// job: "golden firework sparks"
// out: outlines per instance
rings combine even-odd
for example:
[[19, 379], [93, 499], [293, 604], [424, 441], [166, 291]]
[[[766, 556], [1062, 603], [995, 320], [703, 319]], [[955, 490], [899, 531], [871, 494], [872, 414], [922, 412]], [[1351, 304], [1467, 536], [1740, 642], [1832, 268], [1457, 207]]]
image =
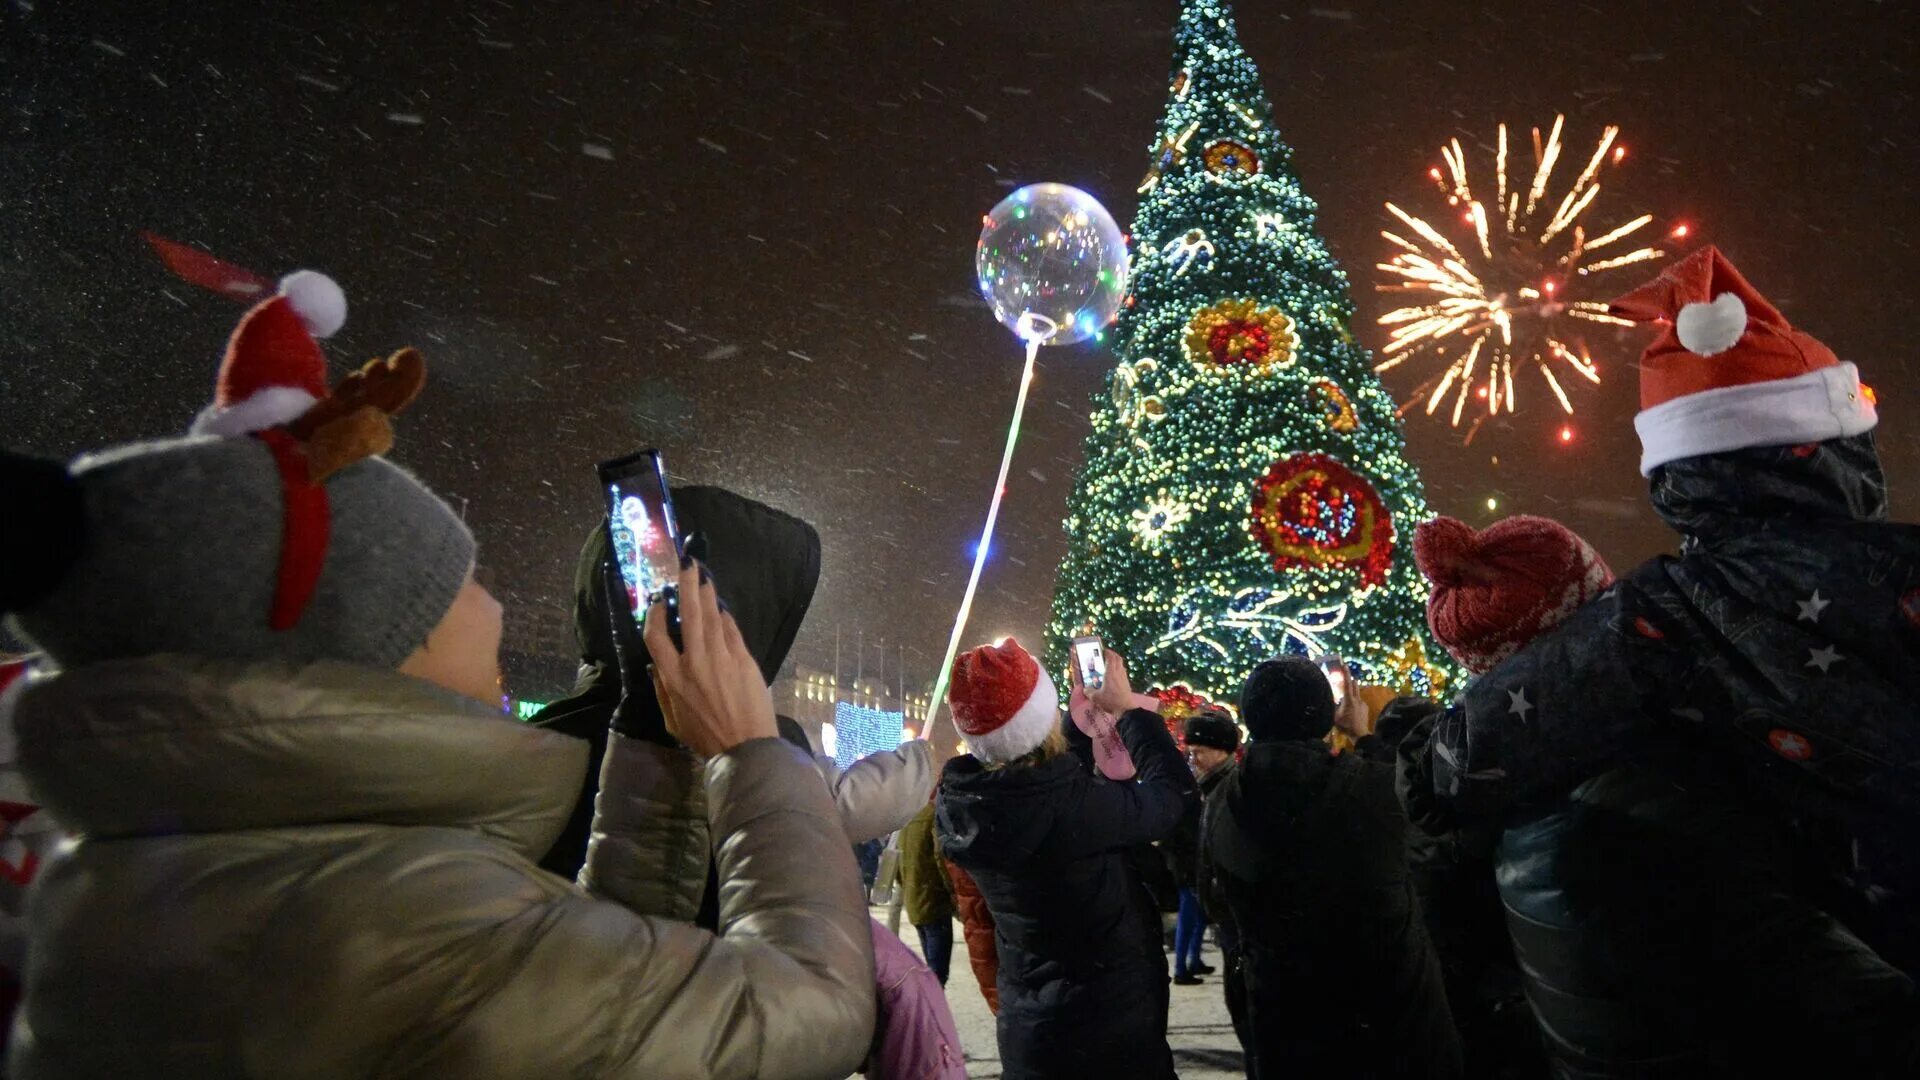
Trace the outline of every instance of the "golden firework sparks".
[[[1516, 368], [1537, 370], [1559, 405], [1571, 416], [1574, 408], [1555, 369], [1599, 383], [1599, 372], [1573, 321], [1626, 326], [1628, 322], [1609, 314], [1605, 302], [1583, 298], [1592, 278], [1632, 265], [1663, 258], [1666, 252], [1650, 245], [1615, 254], [1655, 219], [1648, 213], [1616, 225], [1601, 226], [1586, 219], [1602, 189], [1602, 171], [1625, 157], [1617, 126], [1607, 126], [1584, 166], [1557, 200], [1550, 192], [1563, 149], [1564, 116], [1557, 116], [1548, 134], [1532, 128], [1533, 176], [1511, 177], [1508, 126], [1499, 124], [1493, 162], [1494, 195], [1489, 205], [1471, 185], [1467, 153], [1457, 138], [1440, 148], [1443, 165], [1428, 172], [1452, 208], [1464, 238], [1453, 241], [1435, 225], [1389, 201], [1385, 207], [1405, 231], [1383, 230], [1381, 234], [1397, 251], [1377, 268], [1384, 276], [1377, 291], [1407, 295], [1409, 304], [1383, 314], [1377, 322], [1390, 330], [1376, 371], [1385, 372], [1416, 356], [1435, 356], [1448, 366], [1414, 392], [1403, 412], [1424, 398], [1426, 414], [1435, 416], [1452, 392], [1451, 425], [1459, 427], [1471, 395], [1482, 399], [1485, 411], [1474, 423], [1517, 410]], [[1682, 225], [1671, 234], [1678, 239], [1687, 233]]]

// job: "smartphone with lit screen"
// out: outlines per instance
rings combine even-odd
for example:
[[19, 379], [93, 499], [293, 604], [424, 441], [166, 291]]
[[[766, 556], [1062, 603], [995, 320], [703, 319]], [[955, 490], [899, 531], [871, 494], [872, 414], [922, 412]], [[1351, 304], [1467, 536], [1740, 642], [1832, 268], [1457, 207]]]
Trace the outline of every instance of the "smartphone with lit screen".
[[1327, 655], [1320, 658], [1319, 663], [1331, 689], [1333, 700], [1336, 706], [1344, 703], [1347, 682], [1345, 664], [1338, 656]]
[[1074, 661], [1083, 687], [1088, 690], [1098, 690], [1104, 686], [1105, 674], [1105, 653], [1103, 640], [1097, 636], [1074, 637], [1071, 644]]
[[657, 449], [647, 449], [597, 466], [606, 499], [611, 557], [626, 591], [629, 614], [637, 624], [643, 624], [649, 607], [665, 596], [672, 621], [669, 628], [678, 644], [677, 583], [682, 552], [680, 535], [667, 482], [663, 457]]

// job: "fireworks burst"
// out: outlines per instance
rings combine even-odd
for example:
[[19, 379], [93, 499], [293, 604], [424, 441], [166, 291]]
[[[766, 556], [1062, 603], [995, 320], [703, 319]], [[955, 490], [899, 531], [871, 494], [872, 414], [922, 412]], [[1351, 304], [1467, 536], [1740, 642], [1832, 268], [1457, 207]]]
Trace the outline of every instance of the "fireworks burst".
[[1376, 371], [1384, 372], [1416, 356], [1431, 355], [1448, 364], [1444, 371], [1418, 388], [1402, 413], [1424, 398], [1426, 414], [1435, 415], [1452, 392], [1451, 424], [1459, 427], [1470, 395], [1479, 397], [1485, 406], [1468, 433], [1468, 441], [1485, 420], [1517, 408], [1516, 368], [1535, 368], [1567, 415], [1574, 409], [1561, 380], [1575, 375], [1599, 384], [1600, 374], [1573, 321], [1628, 326], [1627, 321], [1608, 314], [1606, 303], [1584, 297], [1592, 279], [1624, 267], [1662, 258], [1666, 253], [1651, 245], [1616, 254], [1655, 219], [1648, 213], [1608, 228], [1584, 220], [1601, 190], [1600, 171], [1626, 157], [1617, 126], [1607, 126], [1588, 162], [1558, 201], [1548, 192], [1561, 157], [1564, 116], [1558, 116], [1544, 141], [1539, 127], [1532, 129], [1533, 172], [1529, 181], [1510, 176], [1508, 127], [1499, 125], [1493, 170], [1495, 193], [1490, 203], [1469, 184], [1467, 157], [1457, 137], [1440, 149], [1446, 170], [1436, 167], [1428, 173], [1455, 211], [1464, 239], [1456, 243], [1428, 222], [1389, 202], [1385, 209], [1409, 230], [1411, 238], [1388, 229], [1381, 235], [1400, 250], [1376, 268], [1387, 276], [1377, 291], [1408, 295], [1410, 302], [1377, 320], [1391, 330]]

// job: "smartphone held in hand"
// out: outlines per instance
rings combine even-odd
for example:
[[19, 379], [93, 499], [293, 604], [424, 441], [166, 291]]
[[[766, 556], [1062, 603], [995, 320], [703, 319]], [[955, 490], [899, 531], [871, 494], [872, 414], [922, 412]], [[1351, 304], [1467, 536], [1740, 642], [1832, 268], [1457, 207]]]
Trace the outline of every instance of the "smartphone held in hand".
[[664, 596], [672, 615], [681, 558], [681, 539], [666, 478], [664, 460], [658, 449], [648, 449], [598, 465], [598, 473], [606, 496], [611, 557], [625, 589], [629, 611], [636, 624], [643, 624], [648, 607]]
[[1343, 704], [1345, 699], [1348, 673], [1342, 660], [1337, 656], [1328, 655], [1320, 658], [1318, 662], [1330, 686], [1335, 706]]
[[1089, 691], [1101, 689], [1104, 685], [1106, 672], [1104, 642], [1099, 636], [1081, 636], [1072, 640], [1073, 660], [1083, 686]]

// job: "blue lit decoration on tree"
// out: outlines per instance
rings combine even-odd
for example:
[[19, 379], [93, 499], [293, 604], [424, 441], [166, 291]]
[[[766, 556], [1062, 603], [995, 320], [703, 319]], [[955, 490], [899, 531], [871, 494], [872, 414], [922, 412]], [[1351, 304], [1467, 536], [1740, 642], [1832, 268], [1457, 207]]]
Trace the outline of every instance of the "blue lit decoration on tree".
[[840, 701], [835, 703], [835, 719], [836, 743], [831, 753], [837, 765], [844, 769], [861, 758], [880, 751], [897, 749], [902, 743], [906, 722], [904, 712], [874, 709]]
[[1062, 670], [1069, 638], [1091, 628], [1129, 659], [1143, 684], [1230, 702], [1254, 664], [1279, 653], [1340, 653], [1366, 682], [1425, 692], [1442, 689], [1452, 666], [1426, 636], [1423, 582], [1411, 557], [1412, 529], [1430, 514], [1391, 399], [1373, 373], [1370, 353], [1352, 339], [1349, 282], [1314, 229], [1316, 206], [1301, 190], [1254, 64], [1242, 49], [1224, 0], [1183, 0], [1176, 29], [1174, 76], [1132, 229], [1130, 290], [1113, 336], [1117, 362], [1096, 405], [1065, 523], [1070, 549], [1058, 575], [1048, 661]]

